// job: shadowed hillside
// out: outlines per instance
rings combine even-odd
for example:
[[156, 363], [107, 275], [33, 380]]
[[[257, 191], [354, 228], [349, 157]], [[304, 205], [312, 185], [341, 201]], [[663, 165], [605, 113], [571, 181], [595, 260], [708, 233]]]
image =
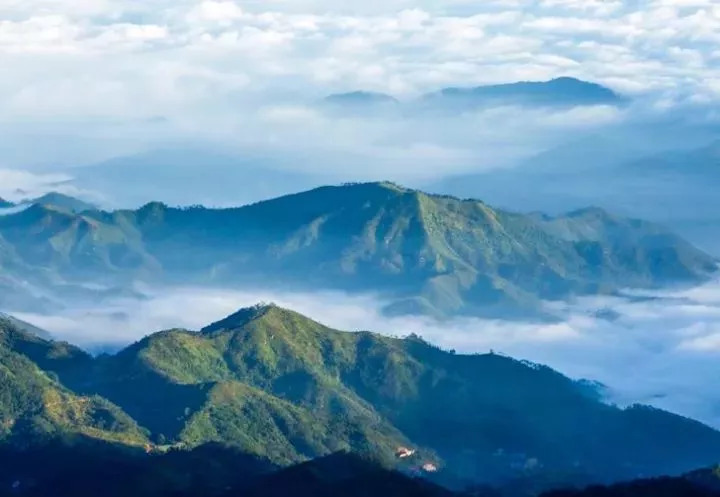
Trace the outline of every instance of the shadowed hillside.
[[386, 310], [393, 313], [458, 314], [516, 316], [540, 313], [540, 299], [560, 299], [571, 295], [607, 293], [626, 287], [656, 288], [667, 284], [690, 284], [704, 281], [717, 267], [714, 259], [656, 225], [612, 215], [599, 209], [585, 209], [558, 217], [517, 214], [495, 209], [479, 201], [432, 195], [386, 183], [370, 183], [321, 188], [234, 209], [172, 208], [159, 203], [149, 204], [136, 211], [75, 213], [52, 206], [36, 205], [20, 213], [0, 217], [0, 241], [7, 247], [0, 261], [10, 274], [42, 274], [45, 280], [81, 280], [110, 285], [128, 286], [135, 278], [149, 278], [156, 282], [313, 290], [324, 289], [379, 293], [390, 302]]

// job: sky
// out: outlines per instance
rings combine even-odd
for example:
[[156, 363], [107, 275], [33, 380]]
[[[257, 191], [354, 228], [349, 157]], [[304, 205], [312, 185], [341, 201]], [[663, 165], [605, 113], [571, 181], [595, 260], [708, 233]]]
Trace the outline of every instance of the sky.
[[[555, 141], [569, 131], [606, 125], [638, 116], [690, 108], [704, 117], [715, 119], [720, 85], [720, 5], [710, 0], [486, 0], [337, 2], [328, 0], [270, 1], [4, 0], [0, 10], [0, 169], [51, 170], [183, 143], [269, 151], [283, 155], [282, 167], [325, 173], [340, 167], [351, 168], [358, 180], [385, 174], [385, 179], [410, 180], [478, 168], [502, 166]], [[633, 111], [599, 107], [552, 113], [536, 112], [519, 117], [516, 109], [495, 109], [454, 122], [330, 119], [312, 105], [328, 94], [359, 89], [386, 92], [405, 100], [444, 87], [546, 79], [567, 75], [601, 83], [634, 98]], [[314, 160], [290, 160], [300, 146]], [[331, 162], [317, 157], [343, 157]]]

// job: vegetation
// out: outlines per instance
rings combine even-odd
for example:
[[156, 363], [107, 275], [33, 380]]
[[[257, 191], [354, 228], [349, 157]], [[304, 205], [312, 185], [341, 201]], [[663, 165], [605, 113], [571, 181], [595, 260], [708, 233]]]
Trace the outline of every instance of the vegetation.
[[[473, 482], [493, 483], [523, 480], [536, 491], [570, 483], [578, 484], [681, 472], [716, 462], [720, 451], [720, 433], [699, 423], [642, 405], [624, 409], [603, 404], [587, 382], [577, 383], [548, 368], [494, 354], [467, 356], [443, 351], [415, 337], [396, 339], [365, 332], [350, 333], [333, 330], [296, 313], [269, 304], [245, 309], [198, 332], [171, 330], [151, 335], [116, 354], [93, 358], [71, 345], [49, 341], [19, 329], [9, 321], [1, 322], [0, 413], [5, 441], [14, 446], [34, 445], [54, 438], [111, 441], [126, 447], [144, 447], [153, 452], [200, 447], [217, 442], [282, 467], [344, 451], [363, 454], [385, 465], [407, 470], [429, 463], [439, 467], [438, 481], [460, 489]], [[397, 460], [396, 449], [408, 446], [415, 451], [409, 459]]]
[[[66, 345], [49, 342], [27, 334], [0, 320], [0, 439], [13, 444], [23, 445], [41, 442], [53, 438], [70, 438], [81, 435], [104, 440], [139, 446], [146, 442], [146, 436], [136, 423], [119, 408], [106, 400], [95, 395], [82, 395], [72, 392], [57, 381], [57, 373], [41, 369], [40, 364], [47, 366], [60, 365], [59, 371], [64, 371], [63, 362], [68, 356]], [[37, 357], [39, 363], [33, 362], [27, 354]], [[80, 363], [88, 364], [81, 359]]]
[[496, 314], [536, 312], [540, 299], [553, 299], [575, 294], [611, 292], [624, 287], [655, 287], [670, 283], [688, 283], [702, 281], [717, 268], [715, 260], [654, 224], [613, 216], [599, 209], [587, 209], [556, 218], [538, 215], [521, 215], [494, 209], [479, 201], [427, 194], [388, 183], [370, 183], [321, 188], [236, 209], [174, 208], [155, 202], [134, 211], [101, 212], [92, 210], [79, 213], [52, 205], [36, 205], [20, 213], [0, 217], [0, 248], [6, 244], [5, 262], [0, 256], [0, 263], [8, 273], [39, 280], [81, 278], [123, 284], [142, 276], [159, 280], [231, 285], [267, 285], [267, 281], [299, 288], [336, 288], [349, 291], [378, 290], [390, 298], [389, 312]]

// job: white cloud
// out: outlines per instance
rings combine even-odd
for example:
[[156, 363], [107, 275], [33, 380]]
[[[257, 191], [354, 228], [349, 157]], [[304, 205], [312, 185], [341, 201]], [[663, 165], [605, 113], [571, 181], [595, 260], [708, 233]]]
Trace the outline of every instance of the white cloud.
[[67, 183], [71, 180], [70, 176], [63, 174], [36, 174], [20, 170], [4, 169], [0, 169], [0, 196], [6, 200], [16, 201], [31, 197], [39, 196], [50, 191], [63, 191], [67, 193], [78, 193], [77, 189]]
[[[426, 123], [389, 123], [375, 130], [364, 123], [310, 121], [309, 130], [272, 129], [268, 112], [257, 112], [257, 107], [300, 108], [329, 93], [360, 89], [388, 92], [407, 99], [441, 87], [542, 79], [570, 75], [601, 82], [638, 97], [652, 112], [665, 113], [684, 105], [707, 108], [708, 114], [720, 100], [720, 65], [715, 63], [720, 25], [720, 9], [711, 2], [644, 0], [639, 2], [554, 0], [472, 2], [465, 0], [442, 2], [396, 0], [355, 3], [324, 0], [245, 2], [230, 0], [160, 0], [150, 3], [137, 0], [62, 1], [58, 0], [4, 1], [0, 7], [0, 113], [8, 127], [15, 123], [59, 123], [68, 134], [77, 119], [134, 122], [162, 117], [180, 142], [190, 135], [228, 144], [250, 145], [260, 128], [264, 133], [252, 145], [274, 142], [297, 143], [288, 133], [302, 137], [302, 145], [318, 149], [330, 144], [377, 158], [385, 152], [394, 162], [403, 147], [410, 151], [404, 162], [415, 160], [417, 150], [445, 150], [465, 163], [457, 165], [428, 161], [423, 176], [444, 168], [451, 172], [473, 164], [476, 169], [506, 165], [508, 146], [483, 140], [488, 133], [526, 139], [515, 127], [491, 126], [482, 119], [462, 123], [471, 127], [456, 132], [464, 141], [437, 139], [452, 133], [430, 129]], [[592, 108], [571, 117], [562, 112], [547, 118], [552, 126], [605, 125], [630, 114]], [[421, 134], [389, 146], [375, 143], [389, 127], [391, 136]], [[69, 161], [48, 147], [37, 147], [36, 154], [48, 150], [41, 163]], [[467, 148], [493, 150], [493, 156], [467, 154]], [[384, 161], [376, 170], [402, 174]], [[76, 129], [78, 142], [85, 138], [86, 129]], [[516, 149], [527, 153], [529, 144], [518, 143]], [[116, 127], [104, 129], [107, 136], [117, 131]], [[521, 120], [536, 122], [535, 115]]]
[[[532, 7], [520, 9], [518, 2], [458, 3], [443, 8], [424, 2], [411, 7], [402, 1], [379, 2], [366, 12], [310, 1], [291, 7], [285, 1], [268, 4], [242, 4], [230, 0], [159, 2], [151, 7], [131, 0], [98, 3], [37, 0], [3, 6], [7, 20], [0, 22], [0, 54], [22, 53], [32, 57], [12, 64], [25, 67], [43, 64], [43, 55], [63, 52], [92, 58], [93, 73], [101, 84], [116, 62], [132, 55], [133, 71], [125, 73], [119, 82], [130, 87], [144, 83], [158, 59], [185, 64], [198, 72], [245, 73], [254, 89], [273, 87], [278, 67], [295, 80], [295, 89], [312, 93], [367, 87], [413, 93], [446, 84], [459, 85], [510, 80], [519, 76], [534, 80], [571, 73], [597, 80], [624, 79], [646, 90], [670, 89], [684, 93], [703, 92], [718, 71], [704, 64], [720, 36], [720, 8], [709, 3], [649, 1], [638, 2], [634, 8], [617, 1], [541, 0]], [[28, 81], [15, 77], [0, 93], [0, 106], [27, 85]], [[608, 67], [607, 54], [623, 52], [625, 59]], [[220, 82], [218, 91], [210, 93], [208, 100], [224, 98], [225, 90]], [[334, 62], [324, 76], [317, 76], [318, 66]], [[44, 99], [64, 98], [47, 91]], [[144, 98], [151, 101], [158, 96], [150, 90]], [[462, 72], [452, 70], [458, 63], [467, 66]]]

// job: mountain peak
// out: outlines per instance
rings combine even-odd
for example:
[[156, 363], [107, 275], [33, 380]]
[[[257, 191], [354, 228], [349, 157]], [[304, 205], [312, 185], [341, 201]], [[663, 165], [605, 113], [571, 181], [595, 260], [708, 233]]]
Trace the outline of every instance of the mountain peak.
[[243, 308], [232, 314], [203, 328], [200, 332], [207, 333], [222, 330], [230, 330], [239, 328], [263, 316], [273, 309], [280, 309], [275, 303], [259, 303], [252, 306]]
[[377, 189], [388, 190], [399, 193], [403, 193], [407, 192], [412, 191], [411, 189], [403, 186], [391, 181], [385, 181], [346, 183], [342, 184], [339, 188], [346, 188], [369, 189]]
[[56, 207], [70, 211], [74, 213], [79, 213], [90, 210], [96, 210], [98, 206], [71, 196], [57, 192], [50, 192], [37, 198], [24, 201], [23, 204], [30, 204]]
[[458, 87], [445, 88], [439, 92], [428, 94], [432, 100], [443, 99], [460, 99], [464, 104], [471, 103], [484, 104], [497, 102], [512, 104], [550, 106], [602, 105], [617, 105], [622, 103], [626, 100], [610, 88], [591, 82], [585, 81], [572, 77], [562, 77], [544, 81], [523, 81], [512, 83], [485, 85], [470, 88]]

